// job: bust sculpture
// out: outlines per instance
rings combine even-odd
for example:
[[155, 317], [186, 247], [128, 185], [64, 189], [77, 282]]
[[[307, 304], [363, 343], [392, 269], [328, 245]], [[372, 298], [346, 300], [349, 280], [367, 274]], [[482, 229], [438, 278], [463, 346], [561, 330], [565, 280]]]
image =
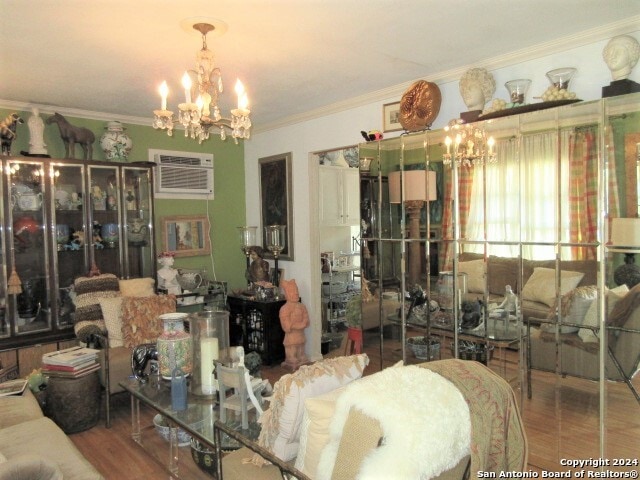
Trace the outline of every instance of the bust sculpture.
[[483, 110], [486, 103], [492, 99], [496, 89], [495, 81], [492, 74], [483, 68], [473, 68], [466, 71], [462, 76], [459, 83], [459, 87], [462, 98], [469, 111]]
[[603, 49], [603, 57], [611, 73], [612, 81], [609, 86], [602, 87], [602, 96], [606, 97], [636, 92], [640, 91], [640, 84], [628, 78], [632, 70], [637, 63], [640, 57], [640, 44], [635, 38], [629, 35], [619, 35], [611, 39]]

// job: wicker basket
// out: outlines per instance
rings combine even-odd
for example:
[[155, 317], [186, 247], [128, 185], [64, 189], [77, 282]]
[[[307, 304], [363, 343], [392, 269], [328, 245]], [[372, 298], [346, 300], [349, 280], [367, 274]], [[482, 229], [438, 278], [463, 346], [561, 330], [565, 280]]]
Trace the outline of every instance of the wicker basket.
[[433, 360], [440, 357], [440, 340], [433, 338], [431, 338], [428, 346], [426, 337], [422, 336], [417, 336], [415, 337], [411, 337], [407, 339], [407, 345], [412, 351], [415, 357], [422, 360]]
[[[492, 359], [494, 347], [484, 344], [461, 340], [458, 344], [459, 358], [463, 360], [474, 360], [485, 364]], [[451, 344], [451, 352], [452, 356], [455, 356], [454, 344]]]

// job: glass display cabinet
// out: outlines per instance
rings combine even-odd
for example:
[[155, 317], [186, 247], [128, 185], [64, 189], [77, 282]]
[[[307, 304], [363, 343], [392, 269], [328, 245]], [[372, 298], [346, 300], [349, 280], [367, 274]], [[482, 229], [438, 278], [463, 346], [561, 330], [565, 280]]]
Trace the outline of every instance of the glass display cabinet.
[[[373, 157], [370, 170], [360, 176], [371, 188], [362, 190], [363, 224], [362, 241], [372, 245], [373, 258], [362, 259], [374, 298], [362, 310], [378, 317], [378, 329], [365, 335], [365, 346], [379, 343], [382, 368], [400, 359], [410, 363], [453, 357], [483, 361], [512, 384], [518, 394], [525, 425], [536, 441], [529, 443], [529, 463], [544, 470], [558, 471], [560, 458], [638, 459], [632, 446], [640, 436], [640, 374], [640, 309], [635, 307], [640, 273], [633, 256], [640, 249], [640, 93], [541, 109], [531, 105], [527, 112], [510, 116], [507, 110], [472, 124], [461, 124], [448, 131], [426, 131], [359, 145], [361, 157]], [[430, 339], [432, 351], [416, 354], [409, 339]], [[412, 172], [421, 172], [422, 196], [413, 196]], [[435, 199], [430, 194], [430, 172], [436, 172]], [[637, 466], [617, 464], [616, 469], [624, 472]]]
[[73, 306], [70, 294], [74, 279], [96, 268], [103, 273], [112, 273], [121, 278], [155, 276], [153, 225], [152, 169], [144, 164], [99, 164], [95, 162], [70, 161], [31, 157], [0, 157], [2, 170], [1, 199], [3, 211], [0, 292], [0, 347], [7, 348], [73, 337]]

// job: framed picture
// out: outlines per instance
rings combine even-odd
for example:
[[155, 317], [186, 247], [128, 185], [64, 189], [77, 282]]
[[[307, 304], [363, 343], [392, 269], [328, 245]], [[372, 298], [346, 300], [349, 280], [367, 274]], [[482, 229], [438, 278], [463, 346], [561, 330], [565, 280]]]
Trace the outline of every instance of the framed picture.
[[266, 238], [264, 227], [271, 225], [286, 225], [284, 250], [279, 254], [279, 259], [294, 260], [292, 193], [291, 167], [292, 161], [291, 152], [259, 159], [260, 202], [262, 231], [261, 235], [265, 258], [273, 258], [272, 254], [267, 250]]
[[164, 250], [175, 252], [175, 257], [182, 257], [204, 255], [208, 255], [211, 250], [209, 231], [209, 222], [206, 215], [192, 215], [190, 216], [179, 216], [163, 217], [162, 221], [163, 243]]
[[400, 114], [400, 102], [394, 102], [394, 103], [383, 104], [383, 132], [390, 132], [403, 130], [403, 129], [400, 123], [399, 112]]

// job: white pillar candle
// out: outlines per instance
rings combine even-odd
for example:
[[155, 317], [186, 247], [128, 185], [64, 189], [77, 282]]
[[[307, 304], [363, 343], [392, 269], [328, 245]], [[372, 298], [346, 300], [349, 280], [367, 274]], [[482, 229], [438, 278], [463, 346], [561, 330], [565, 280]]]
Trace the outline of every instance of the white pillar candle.
[[218, 338], [203, 338], [200, 343], [201, 363], [201, 380], [202, 390], [204, 394], [211, 394], [216, 391], [214, 383], [214, 376], [213, 372], [214, 368], [214, 363], [218, 358], [219, 353]]

